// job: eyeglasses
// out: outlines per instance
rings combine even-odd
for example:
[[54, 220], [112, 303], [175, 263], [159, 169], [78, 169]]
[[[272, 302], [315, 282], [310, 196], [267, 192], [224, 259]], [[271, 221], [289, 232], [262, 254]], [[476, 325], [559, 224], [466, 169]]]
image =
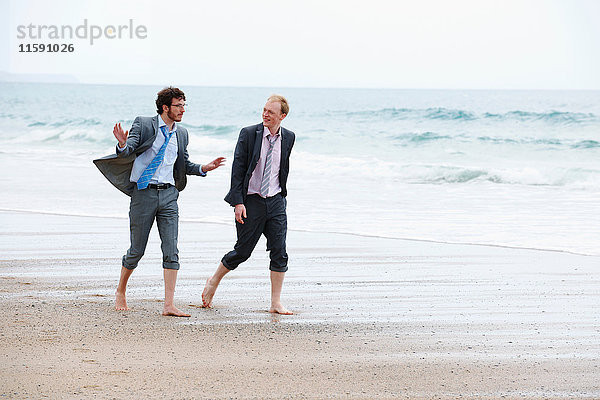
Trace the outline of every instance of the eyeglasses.
[[171, 107], [175, 107], [182, 108], [186, 107], [189, 105], [186, 103], [182, 104], [172, 104]]

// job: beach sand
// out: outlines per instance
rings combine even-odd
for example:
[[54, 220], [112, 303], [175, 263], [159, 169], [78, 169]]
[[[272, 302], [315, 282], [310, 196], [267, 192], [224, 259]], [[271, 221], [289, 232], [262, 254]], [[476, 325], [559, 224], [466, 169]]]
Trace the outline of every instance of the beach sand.
[[200, 308], [202, 285], [234, 242], [234, 226], [186, 222], [180, 223], [180, 270], [175, 303], [192, 318], [161, 317], [163, 292], [158, 235], [153, 229], [146, 254], [129, 283], [129, 312], [115, 312], [112, 305], [122, 255], [128, 246], [128, 220], [6, 211], [0, 211], [0, 309], [0, 398], [30, 399], [45, 398], [255, 398], [292, 399], [353, 398], [600, 398], [600, 258], [556, 252], [398, 240], [336, 234], [289, 231], [290, 268], [284, 285], [283, 302], [297, 315], [281, 316], [269, 314], [268, 258], [261, 240], [252, 258], [224, 279], [210, 310]]

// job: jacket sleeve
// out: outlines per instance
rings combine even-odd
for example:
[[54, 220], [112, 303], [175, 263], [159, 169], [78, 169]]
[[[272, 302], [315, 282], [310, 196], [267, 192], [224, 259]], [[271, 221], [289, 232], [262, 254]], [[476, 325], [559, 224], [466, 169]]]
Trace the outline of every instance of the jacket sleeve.
[[202, 165], [194, 163], [189, 160], [189, 154], [187, 148], [189, 141], [189, 135], [187, 130], [181, 129], [180, 133], [177, 133], [182, 135], [183, 145], [183, 155], [185, 170], [185, 175], [195, 175], [206, 176], [206, 174], [201, 172]]
[[193, 175], [206, 176], [206, 174], [201, 171], [202, 164], [198, 164], [194, 163], [189, 160], [189, 155], [187, 149], [187, 141], [186, 139], [186, 144], [184, 148], [184, 158], [186, 174], [189, 175]]
[[290, 153], [291, 155], [291, 151], [295, 143], [295, 134], [294, 132], [290, 132], [291, 134], [292, 139], [290, 147]]
[[230, 190], [225, 199], [232, 206], [243, 203], [243, 185], [248, 166], [248, 161], [249, 157], [248, 150], [248, 130], [242, 129], [239, 136], [238, 141], [236, 145], [232, 167], [231, 184]]

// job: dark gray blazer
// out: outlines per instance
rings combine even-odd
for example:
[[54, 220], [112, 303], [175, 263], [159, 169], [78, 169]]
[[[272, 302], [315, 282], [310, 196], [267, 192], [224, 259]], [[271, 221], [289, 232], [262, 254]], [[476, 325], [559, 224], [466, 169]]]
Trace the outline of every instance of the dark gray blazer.
[[[112, 184], [124, 193], [131, 197], [133, 192], [135, 183], [130, 182], [131, 171], [136, 157], [151, 147], [159, 131], [158, 122], [159, 115], [152, 117], [136, 117], [130, 130], [128, 136], [125, 149], [121, 152], [116, 151], [116, 153], [93, 161], [94, 163], [102, 173]], [[180, 192], [185, 188], [187, 181], [186, 175], [202, 175], [200, 171], [201, 164], [196, 164], [189, 161], [188, 156], [187, 147], [189, 139], [187, 130], [178, 123], [177, 132], [178, 156], [174, 165], [174, 174], [175, 186]]]
[[[245, 203], [248, 190], [249, 181], [260, 157], [264, 128], [263, 123], [247, 127], [241, 130], [235, 150], [232, 167], [231, 186], [229, 192], [224, 199], [232, 206]], [[279, 180], [282, 191], [280, 192], [284, 198], [287, 194], [286, 184], [289, 172], [289, 159], [295, 140], [295, 134], [291, 131], [281, 127], [281, 158], [279, 174]]]

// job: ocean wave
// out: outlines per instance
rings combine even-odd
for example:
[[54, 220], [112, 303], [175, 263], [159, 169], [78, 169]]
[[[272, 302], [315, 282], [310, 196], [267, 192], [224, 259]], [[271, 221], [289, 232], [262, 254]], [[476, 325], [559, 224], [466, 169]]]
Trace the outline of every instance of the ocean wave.
[[573, 146], [572, 144], [572, 148], [581, 149], [587, 149], [596, 148], [600, 147], [600, 142], [592, 140], [585, 140], [577, 142]]
[[507, 168], [479, 168], [442, 165], [406, 165], [399, 168], [396, 178], [407, 183], [430, 184], [462, 184], [483, 182], [498, 184], [534, 186], [546, 186], [569, 187], [584, 189], [591, 188], [600, 188], [600, 170], [578, 168], [556, 169], [544, 169], [535, 167]]
[[213, 125], [209, 124], [195, 125], [186, 123], [182, 123], [182, 126], [186, 127], [191, 133], [198, 131], [203, 134], [216, 135], [216, 136], [223, 135], [231, 134], [233, 132], [237, 133], [239, 130], [239, 126], [231, 125]]
[[401, 108], [383, 108], [376, 110], [370, 110], [352, 111], [345, 113], [346, 116], [362, 118], [367, 117], [402, 120], [413, 119], [461, 121], [487, 120], [502, 121], [540, 122], [539, 121], [558, 124], [575, 124], [600, 123], [600, 118], [598, 115], [591, 113], [571, 112], [550, 110], [546, 112], [536, 112], [520, 110], [515, 110], [502, 113], [493, 113], [489, 112], [479, 113], [467, 110], [443, 108], [429, 108], [423, 109]]
[[[50, 144], [61, 144], [67, 141], [73, 143], [88, 143], [102, 146], [114, 143], [115, 139], [110, 129], [104, 130], [90, 128], [74, 127], [41, 127], [41, 129], [37, 128], [32, 129], [27, 137], [27, 140], [35, 140], [36, 142]], [[12, 140], [19, 142], [20, 138], [12, 138]]]
[[49, 127], [53, 128], [72, 127], [91, 127], [101, 125], [104, 123], [97, 119], [92, 118], [90, 119], [67, 119], [59, 121], [48, 122], [40, 121], [36, 121], [28, 123], [27, 126], [31, 128], [34, 127]]
[[426, 131], [428, 132], [416, 133], [408, 133], [396, 135], [392, 137], [392, 140], [397, 141], [404, 143], [408, 143], [419, 144], [441, 140], [453, 139], [453, 137], [448, 135], [443, 135], [432, 132]]
[[[35, 121], [29, 122], [26, 126], [29, 132], [30, 138], [34, 137], [36, 141], [47, 143], [58, 143], [66, 140], [91, 143], [96, 143], [104, 145], [113, 143], [115, 139], [112, 133], [112, 125], [108, 125], [101, 120], [93, 119], [70, 120], [49, 122]], [[189, 130], [192, 135], [222, 137], [237, 132], [238, 128], [232, 125], [203, 125], [181, 124]], [[132, 121], [121, 122], [124, 128], [131, 126]], [[19, 140], [10, 136], [9, 141]]]
[[429, 131], [423, 132], [410, 132], [390, 136], [390, 140], [396, 145], [405, 146], [415, 145], [417, 146], [442, 141], [450, 141], [463, 143], [500, 145], [519, 146], [524, 145], [556, 148], [560, 147], [570, 149], [587, 149], [600, 148], [600, 142], [593, 140], [582, 140], [578, 141], [568, 138], [545, 138], [527, 137], [519, 138], [487, 136], [470, 137], [466, 134], [454, 135], [450, 135]]
[[417, 164], [408, 164], [404, 165], [388, 165], [392, 169], [388, 175], [393, 179], [404, 183], [421, 184], [462, 184], [475, 182], [488, 181], [495, 183], [503, 183], [501, 178], [486, 169], [445, 165]]
[[294, 163], [300, 171], [308, 176], [323, 175], [323, 180], [334, 181], [346, 179], [350, 171], [360, 171], [362, 176], [369, 176], [369, 184], [379, 185], [383, 183], [388, 184], [402, 183], [413, 184], [434, 184], [469, 185], [486, 184], [565, 187], [584, 190], [600, 190], [600, 168], [559, 165], [524, 163], [515, 164], [507, 158], [506, 163], [499, 163], [495, 161], [470, 163], [391, 160], [337, 156], [328, 156], [328, 166], [326, 170], [321, 169], [322, 160], [320, 155], [299, 150], [295, 154]]
[[533, 121], [545, 121], [557, 123], [575, 123], [598, 122], [599, 117], [592, 113], [568, 112], [553, 111], [545, 112], [532, 112], [518, 110], [500, 114], [488, 113], [483, 113], [483, 118], [506, 120]]
[[425, 118], [429, 119], [452, 120], [473, 120], [477, 118], [474, 113], [468, 111], [462, 110], [458, 110], [442, 108], [432, 108], [425, 110]]
[[446, 120], [471, 120], [477, 118], [474, 114], [468, 111], [462, 110], [442, 108], [412, 109], [408, 108], [385, 108], [377, 110], [352, 111], [345, 114], [350, 117], [376, 117], [396, 119], [423, 119]]
[[53, 142], [74, 141], [93, 143], [111, 144], [115, 142], [114, 136], [112, 134], [108, 135], [98, 135], [90, 134], [83, 132], [79, 132], [66, 131], [47, 137], [42, 141], [46, 142]]
[[524, 138], [518, 139], [499, 137], [482, 136], [476, 139], [481, 142], [486, 142], [496, 144], [507, 144], [520, 145], [524, 144], [529, 145], [548, 145], [553, 146], [570, 145], [570, 140], [566, 139], [550, 138], [552, 139], [540, 138]]
[[485, 170], [473, 169], [448, 169], [444, 170], [438, 171], [438, 176], [434, 176], [424, 180], [423, 183], [465, 183], [477, 180], [488, 180], [496, 183], [500, 183], [495, 177], [491, 177]]

